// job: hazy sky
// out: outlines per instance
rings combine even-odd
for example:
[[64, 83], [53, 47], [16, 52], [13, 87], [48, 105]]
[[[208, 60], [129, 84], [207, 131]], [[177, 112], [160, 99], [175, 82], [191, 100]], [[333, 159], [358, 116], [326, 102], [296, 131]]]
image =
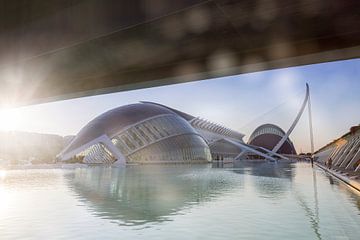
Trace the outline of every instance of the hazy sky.
[[[290, 126], [298, 111], [305, 94], [305, 82], [310, 84], [316, 149], [347, 132], [352, 125], [360, 124], [360, 59], [351, 60], [280, 69], [187, 83], [89, 97], [36, 105], [9, 110], [1, 110], [0, 115], [0, 130], [14, 130], [65, 135], [75, 134], [88, 122], [98, 115], [106, 111], [119, 106], [144, 100], [157, 102], [226, 126], [246, 134], [245, 141], [258, 125], [265, 123], [273, 123], [278, 125], [286, 131]], [[298, 151], [306, 151], [310, 149], [309, 139], [308, 116], [306, 112], [290, 137], [293, 141]]]

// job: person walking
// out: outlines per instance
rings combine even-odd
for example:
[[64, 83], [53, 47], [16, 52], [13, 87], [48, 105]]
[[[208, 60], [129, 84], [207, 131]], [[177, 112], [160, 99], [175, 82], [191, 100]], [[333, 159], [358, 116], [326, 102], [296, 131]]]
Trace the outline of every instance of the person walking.
[[332, 158], [329, 158], [328, 163], [327, 162], [328, 169], [331, 169], [332, 165]]

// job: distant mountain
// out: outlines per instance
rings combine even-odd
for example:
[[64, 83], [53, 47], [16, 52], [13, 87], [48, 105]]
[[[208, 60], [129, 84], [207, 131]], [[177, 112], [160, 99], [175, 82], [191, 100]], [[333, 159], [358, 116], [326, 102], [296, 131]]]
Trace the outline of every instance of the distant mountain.
[[67, 143], [68, 137], [65, 138], [61, 136], [52, 134], [46, 134], [25, 132], [15, 131], [10, 131], [8, 132], [0, 132], [0, 156], [1, 162], [6, 162], [12, 164], [19, 164], [30, 163], [34, 164], [39, 163], [53, 163], [57, 154], [62, 150]]
[[75, 137], [75, 135], [67, 135], [69, 136], [65, 136], [63, 137], [64, 141], [64, 147], [66, 147], [69, 143], [70, 145], [70, 143]]

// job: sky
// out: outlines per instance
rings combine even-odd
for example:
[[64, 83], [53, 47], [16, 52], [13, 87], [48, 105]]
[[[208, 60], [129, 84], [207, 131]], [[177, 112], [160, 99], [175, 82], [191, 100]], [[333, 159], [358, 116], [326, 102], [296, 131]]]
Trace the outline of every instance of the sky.
[[[141, 101], [153, 101], [223, 125], [245, 134], [245, 142], [256, 127], [265, 123], [273, 123], [287, 131], [299, 110], [305, 94], [305, 82], [309, 83], [311, 97], [313, 121], [315, 149], [319, 148], [348, 131], [351, 126], [360, 124], [360, 59], [349, 60], [278, 69], [186, 83], [101, 95], [80, 98], [10, 109], [0, 109], [0, 131], [21, 131], [56, 134], [64, 136], [69, 135], [75, 135], [81, 128], [98, 115], [116, 107]], [[306, 110], [290, 137], [298, 152], [310, 152], [308, 114]]]

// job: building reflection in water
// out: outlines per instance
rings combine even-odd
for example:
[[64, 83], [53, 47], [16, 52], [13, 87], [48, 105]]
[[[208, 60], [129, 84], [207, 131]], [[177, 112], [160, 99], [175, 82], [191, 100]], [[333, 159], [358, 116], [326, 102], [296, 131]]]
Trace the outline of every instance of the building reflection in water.
[[293, 179], [294, 175], [294, 165], [288, 162], [277, 162], [279, 163], [263, 162], [238, 161], [234, 163], [234, 172], [241, 174], [246, 174], [252, 176], [251, 183], [254, 189], [258, 194], [258, 196], [262, 198], [277, 199], [284, 197], [287, 193], [291, 191], [291, 183]]
[[74, 192], [79, 200], [96, 216], [117, 221], [121, 225], [138, 225], [171, 220], [171, 215], [179, 214], [186, 209], [205, 202], [212, 201], [235, 188], [239, 189], [243, 183], [242, 178], [230, 171], [213, 171], [209, 165], [175, 165], [177, 166], [161, 165], [146, 166], [134, 166], [123, 169], [98, 167], [82, 169], [78, 169], [66, 175], [66, 178], [70, 187]]
[[250, 175], [257, 176], [252, 183], [259, 195], [259, 197], [279, 200], [281, 198], [285, 197], [287, 193], [292, 191], [293, 170], [293, 166], [289, 163], [280, 163], [282, 162], [276, 163], [267, 162], [263, 163], [258, 163], [257, 166], [251, 166]]
[[292, 163], [288, 162], [280, 162], [276, 163], [268, 162], [259, 162], [241, 161], [237, 161], [234, 163], [234, 167], [242, 169], [247, 170], [250, 175], [265, 177], [284, 178], [291, 180], [294, 176], [294, 172], [293, 170], [295, 167]]

